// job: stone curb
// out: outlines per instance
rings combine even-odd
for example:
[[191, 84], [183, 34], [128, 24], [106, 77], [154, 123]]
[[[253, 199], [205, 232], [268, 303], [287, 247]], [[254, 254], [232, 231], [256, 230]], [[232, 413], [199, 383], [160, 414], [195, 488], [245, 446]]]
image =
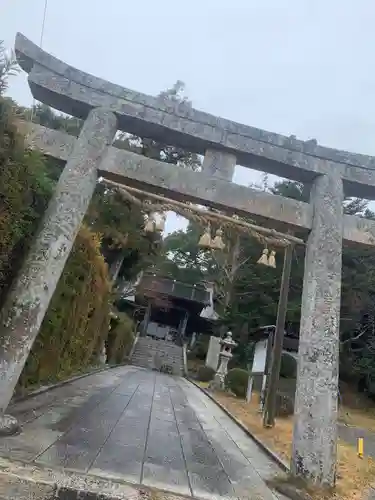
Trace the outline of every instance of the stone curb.
[[56, 389], [68, 384], [92, 375], [107, 371], [113, 369], [118, 368], [122, 366], [128, 366], [128, 363], [123, 363], [121, 364], [108, 366], [101, 368], [96, 369], [92, 371], [79, 375], [74, 376], [70, 378], [56, 383], [51, 385], [43, 386], [22, 396], [16, 397], [12, 399], [9, 406], [22, 402], [54, 389]]
[[290, 469], [286, 462], [282, 459], [273, 451], [258, 438], [236, 417], [226, 408], [219, 402], [218, 402], [210, 392], [205, 389], [201, 387], [195, 382], [191, 378], [187, 379], [195, 386], [200, 390], [224, 412], [228, 416], [265, 452], [273, 461], [277, 463], [282, 470], [290, 475]]
[[47, 466], [17, 462], [0, 457], [0, 500], [12, 500], [16, 498], [27, 500], [33, 499], [38, 500], [91, 500], [189, 500], [190, 497], [140, 485], [129, 483], [121, 479], [103, 477], [61, 469], [52, 469]]

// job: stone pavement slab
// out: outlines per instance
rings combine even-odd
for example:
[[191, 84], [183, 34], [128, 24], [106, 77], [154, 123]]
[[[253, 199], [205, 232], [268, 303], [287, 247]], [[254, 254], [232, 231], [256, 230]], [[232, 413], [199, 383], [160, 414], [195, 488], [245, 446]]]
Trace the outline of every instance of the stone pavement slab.
[[24, 423], [22, 435], [0, 439], [0, 456], [33, 464], [86, 474], [91, 476], [124, 481], [201, 499], [244, 499], [275, 500], [280, 497], [266, 486], [265, 481], [281, 471], [233, 421], [202, 392], [186, 380], [129, 366], [95, 374], [14, 405], [10, 410]]

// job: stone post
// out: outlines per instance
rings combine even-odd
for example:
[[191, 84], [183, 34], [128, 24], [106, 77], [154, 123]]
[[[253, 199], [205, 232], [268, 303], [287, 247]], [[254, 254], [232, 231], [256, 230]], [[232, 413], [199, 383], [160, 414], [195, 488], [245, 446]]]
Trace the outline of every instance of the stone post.
[[104, 154], [111, 143], [117, 130], [117, 118], [112, 112], [98, 108], [89, 113], [72, 153], [62, 173], [33, 245], [14, 283], [0, 317], [0, 434], [10, 434], [18, 430], [17, 421], [4, 413], [7, 408], [32, 346], [38, 333], [59, 279], [95, 189], [97, 178], [97, 170]]
[[142, 322], [141, 335], [142, 336], [146, 337], [147, 335], [148, 327], [150, 322], [152, 310], [151, 302], [148, 302], [146, 308]]
[[189, 346], [189, 349], [192, 349], [194, 346], [196, 342], [197, 337], [197, 333], [195, 332], [193, 332], [192, 335]]
[[221, 339], [219, 337], [211, 336], [210, 337], [209, 344], [207, 353], [206, 355], [205, 366], [212, 368], [216, 372], [218, 368], [221, 348], [221, 342], [220, 344]]
[[185, 340], [186, 330], [189, 318], [189, 311], [185, 310], [187, 311], [184, 311], [184, 315], [181, 319], [179, 324], [178, 331], [180, 340], [182, 343], [183, 344]]
[[216, 177], [224, 180], [231, 181], [233, 177], [236, 164], [236, 156], [232, 154], [216, 150], [207, 149], [205, 153], [204, 159], [202, 167], [202, 173], [210, 177]]
[[337, 438], [338, 385], [340, 306], [342, 257], [343, 211], [343, 187], [341, 178], [333, 171], [328, 175], [321, 175], [316, 178], [312, 187], [311, 200], [314, 212], [312, 229], [307, 240], [301, 312], [298, 371], [296, 396], [292, 459], [292, 473], [318, 485], [333, 486], [336, 478]]

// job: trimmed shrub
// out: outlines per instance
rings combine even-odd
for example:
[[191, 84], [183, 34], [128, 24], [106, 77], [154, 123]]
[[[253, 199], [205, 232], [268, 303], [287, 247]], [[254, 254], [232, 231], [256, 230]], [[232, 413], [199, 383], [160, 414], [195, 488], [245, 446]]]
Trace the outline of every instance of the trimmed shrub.
[[200, 366], [197, 372], [197, 379], [202, 382], [208, 382], [214, 379], [215, 373], [215, 370], [210, 367], [206, 366]]
[[249, 372], [243, 369], [238, 368], [234, 368], [229, 370], [226, 376], [225, 381], [225, 386], [233, 392], [236, 396], [244, 398], [246, 396], [249, 374]]
[[297, 362], [294, 358], [294, 357], [288, 354], [284, 353], [283, 352], [281, 360], [280, 375], [280, 376], [284, 378], [296, 378], [297, 374]]

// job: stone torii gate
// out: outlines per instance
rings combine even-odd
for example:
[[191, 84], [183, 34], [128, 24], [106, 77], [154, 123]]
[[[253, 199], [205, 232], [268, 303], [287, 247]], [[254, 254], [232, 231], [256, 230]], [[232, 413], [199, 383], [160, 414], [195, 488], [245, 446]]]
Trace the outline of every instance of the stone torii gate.
[[[195, 202], [233, 213], [255, 217], [271, 226], [305, 232], [307, 238], [301, 316], [298, 377], [295, 410], [292, 467], [293, 472], [317, 483], [334, 485], [336, 472], [338, 369], [342, 239], [364, 245], [375, 245], [375, 222], [354, 216], [343, 215], [343, 195], [375, 199], [375, 158], [322, 147], [314, 141], [305, 142], [243, 125], [196, 110], [183, 104], [177, 104], [129, 90], [77, 70], [45, 52], [19, 33], [15, 45], [16, 55], [23, 70], [27, 72], [30, 88], [36, 99], [66, 113], [85, 120], [83, 128], [78, 139], [61, 132], [30, 124], [27, 128], [27, 139], [30, 145], [66, 163], [36, 240], [14, 285], [3, 311], [0, 326], [0, 414], [3, 433], [13, 431], [17, 423], [5, 413], [17, 382], [37, 334], [95, 188], [98, 176], [132, 186], [164, 194], [173, 199]], [[195, 172], [115, 148], [111, 145], [117, 129], [178, 146], [204, 155], [202, 172]], [[311, 185], [311, 199], [309, 204], [257, 191], [231, 182], [236, 164], [266, 172]]]

